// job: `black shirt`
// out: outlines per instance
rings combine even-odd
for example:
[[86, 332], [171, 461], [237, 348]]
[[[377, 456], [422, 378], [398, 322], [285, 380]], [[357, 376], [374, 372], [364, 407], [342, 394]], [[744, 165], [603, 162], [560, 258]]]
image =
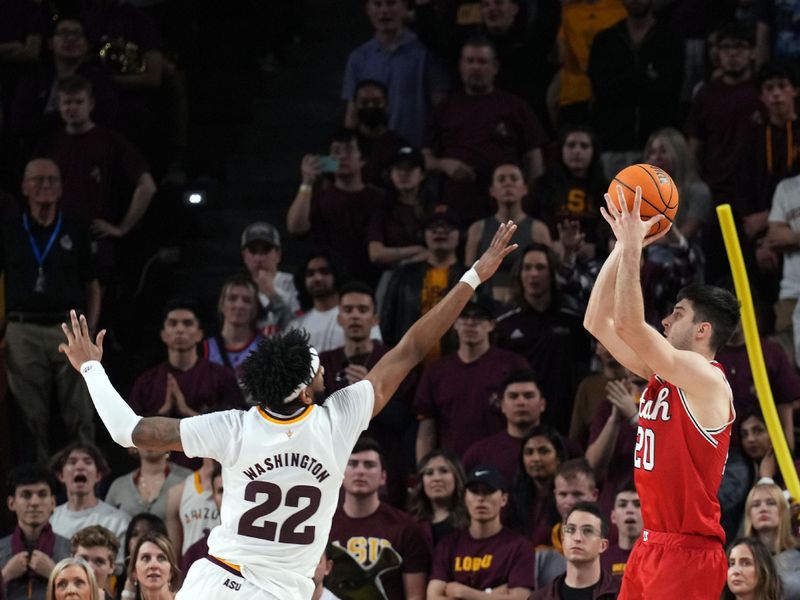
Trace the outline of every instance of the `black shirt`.
[[592, 600], [594, 591], [597, 585], [597, 584], [584, 588], [573, 588], [564, 583], [561, 589], [561, 600]]
[[[86, 284], [96, 279], [95, 250], [88, 230], [77, 225], [65, 214], [62, 221], [61, 229], [43, 263], [44, 287], [42, 292], [35, 291], [39, 267], [21, 216], [4, 221], [0, 233], [0, 270], [6, 275], [6, 303], [8, 312], [45, 313], [65, 312], [73, 308], [85, 308]], [[48, 227], [41, 226], [27, 212], [31, 235], [42, 253], [56, 226], [57, 219]]]

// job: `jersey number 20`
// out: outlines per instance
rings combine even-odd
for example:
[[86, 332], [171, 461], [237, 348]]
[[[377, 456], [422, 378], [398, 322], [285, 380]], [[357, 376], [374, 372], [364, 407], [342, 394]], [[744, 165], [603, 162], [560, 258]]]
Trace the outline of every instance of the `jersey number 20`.
[[642, 468], [647, 471], [652, 471], [654, 467], [654, 453], [655, 439], [654, 432], [650, 429], [646, 429], [640, 426], [637, 429], [634, 460], [634, 468]]
[[[284, 500], [281, 488], [274, 483], [263, 481], [252, 481], [245, 487], [245, 501], [255, 502], [259, 494], [266, 494], [266, 500], [245, 512], [240, 519], [238, 530], [240, 535], [271, 541], [285, 543], [307, 545], [314, 542], [315, 526], [306, 526], [299, 530], [297, 529], [319, 509], [321, 497], [321, 489], [306, 485], [297, 485], [288, 490]], [[277, 522], [266, 520], [260, 525], [255, 525], [256, 520], [268, 515], [279, 508], [283, 499], [285, 506], [298, 507], [302, 498], [309, 502], [301, 509], [291, 515], [280, 526]]]

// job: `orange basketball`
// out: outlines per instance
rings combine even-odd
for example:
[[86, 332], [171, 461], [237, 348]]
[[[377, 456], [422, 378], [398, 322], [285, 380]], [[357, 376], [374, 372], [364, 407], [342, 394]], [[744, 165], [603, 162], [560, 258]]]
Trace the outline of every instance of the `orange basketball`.
[[646, 220], [657, 214], [663, 214], [665, 218], [651, 228], [647, 235], [649, 237], [671, 227], [679, 205], [679, 196], [678, 191], [670, 175], [660, 168], [647, 164], [636, 164], [625, 168], [615, 176], [609, 187], [608, 192], [615, 206], [619, 207], [617, 185], [622, 187], [628, 208], [632, 210], [636, 187], [640, 187], [642, 191], [642, 199], [640, 213], [642, 220]]

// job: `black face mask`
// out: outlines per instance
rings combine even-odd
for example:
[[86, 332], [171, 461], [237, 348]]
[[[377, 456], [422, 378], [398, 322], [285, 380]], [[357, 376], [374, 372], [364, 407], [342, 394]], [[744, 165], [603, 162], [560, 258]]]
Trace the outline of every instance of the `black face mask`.
[[375, 128], [387, 124], [388, 120], [388, 116], [385, 109], [381, 107], [370, 106], [358, 109], [357, 114], [359, 122], [369, 128]]

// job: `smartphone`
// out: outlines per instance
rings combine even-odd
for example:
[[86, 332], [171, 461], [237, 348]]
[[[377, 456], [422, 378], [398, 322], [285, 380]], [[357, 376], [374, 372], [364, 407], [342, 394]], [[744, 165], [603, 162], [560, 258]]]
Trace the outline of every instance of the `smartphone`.
[[339, 166], [339, 160], [329, 155], [323, 155], [325, 156], [320, 156], [319, 161], [320, 168], [322, 173], [337, 173]]

